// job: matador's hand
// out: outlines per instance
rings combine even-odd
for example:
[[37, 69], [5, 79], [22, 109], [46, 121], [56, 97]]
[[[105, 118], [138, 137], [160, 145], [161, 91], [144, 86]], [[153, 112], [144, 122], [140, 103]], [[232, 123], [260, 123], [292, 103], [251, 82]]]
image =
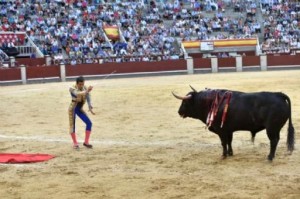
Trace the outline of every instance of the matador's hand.
[[88, 92], [90, 92], [93, 88], [93, 86], [89, 86], [88, 88]]
[[89, 106], [89, 110], [94, 116], [95, 114], [95, 112], [93, 112], [93, 107], [91, 106]]

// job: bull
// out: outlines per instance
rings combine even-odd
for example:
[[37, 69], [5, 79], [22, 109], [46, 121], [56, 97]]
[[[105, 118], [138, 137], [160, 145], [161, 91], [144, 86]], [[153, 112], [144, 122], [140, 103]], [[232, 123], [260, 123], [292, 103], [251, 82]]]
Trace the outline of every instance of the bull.
[[270, 142], [270, 151], [267, 160], [272, 161], [275, 156], [276, 149], [280, 138], [280, 131], [288, 119], [287, 149], [291, 154], [294, 149], [295, 131], [292, 123], [291, 110], [291, 100], [286, 94], [279, 92], [258, 92], [248, 93], [236, 91], [232, 91], [223, 89], [208, 89], [198, 92], [191, 86], [192, 91], [184, 96], [180, 96], [172, 92], [173, 96], [178, 99], [183, 100], [178, 111], [179, 115], [183, 118], [189, 117], [200, 120], [207, 125], [209, 130], [219, 136], [223, 150], [222, 158], [233, 155], [232, 144], [233, 132], [238, 131], [250, 131], [252, 135], [252, 142], [254, 140], [256, 133], [265, 129]]

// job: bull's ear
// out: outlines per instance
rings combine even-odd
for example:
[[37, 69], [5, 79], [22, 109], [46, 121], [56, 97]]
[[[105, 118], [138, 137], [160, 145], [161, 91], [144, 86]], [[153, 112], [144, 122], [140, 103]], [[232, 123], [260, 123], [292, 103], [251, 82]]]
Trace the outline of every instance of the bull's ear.
[[195, 92], [197, 92], [196, 88], [195, 90], [191, 85], [189, 85], [191, 89]]

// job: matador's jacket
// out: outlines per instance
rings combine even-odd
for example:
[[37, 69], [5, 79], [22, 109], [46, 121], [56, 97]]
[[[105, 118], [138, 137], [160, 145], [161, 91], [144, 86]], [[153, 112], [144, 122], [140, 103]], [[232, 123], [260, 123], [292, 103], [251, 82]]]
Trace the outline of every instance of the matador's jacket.
[[72, 100], [68, 110], [69, 115], [70, 129], [69, 133], [75, 133], [75, 128], [76, 114], [86, 125], [86, 131], [91, 131], [92, 124], [89, 118], [86, 113], [83, 109], [83, 105], [87, 102], [90, 110], [92, 106], [91, 103], [90, 93], [87, 93], [87, 87], [84, 86], [81, 90], [76, 86], [78, 85], [71, 86], [69, 90], [71, 95]]

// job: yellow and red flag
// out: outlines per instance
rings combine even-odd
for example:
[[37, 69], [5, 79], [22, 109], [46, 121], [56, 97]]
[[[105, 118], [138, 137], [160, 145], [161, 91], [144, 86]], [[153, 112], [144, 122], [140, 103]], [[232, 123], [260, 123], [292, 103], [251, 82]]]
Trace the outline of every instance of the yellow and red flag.
[[114, 25], [110, 26], [111, 25], [105, 25], [104, 28], [103, 28], [108, 38], [114, 40], [119, 39], [119, 33], [118, 26]]

